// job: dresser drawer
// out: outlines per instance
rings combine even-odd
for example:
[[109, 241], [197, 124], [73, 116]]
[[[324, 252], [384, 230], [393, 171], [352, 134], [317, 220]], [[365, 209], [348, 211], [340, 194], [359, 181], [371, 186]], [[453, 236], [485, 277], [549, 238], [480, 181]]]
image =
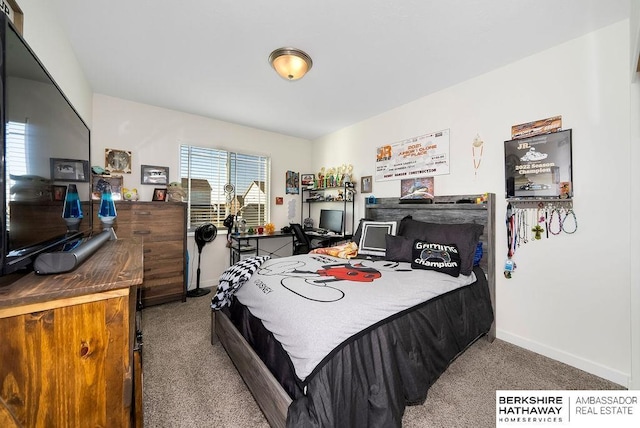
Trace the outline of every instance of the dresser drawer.
[[131, 225], [131, 233], [132, 235], [143, 239], [144, 244], [155, 242], [180, 241], [184, 240], [185, 231], [167, 225], [166, 227], [160, 228], [149, 227], [148, 225], [139, 224], [137, 225]]
[[144, 285], [148, 287], [150, 281], [155, 279], [179, 276], [183, 276], [184, 271], [183, 264], [172, 260], [145, 260], [144, 265]]
[[[186, 274], [186, 204], [181, 203], [140, 201], [131, 202], [127, 201], [116, 201], [116, 207], [118, 215], [114, 228], [119, 239], [130, 237], [141, 238], [143, 243], [144, 265], [144, 280], [141, 290], [142, 302], [143, 306], [158, 304], [178, 300], [186, 300], [185, 288]], [[94, 214], [94, 230], [101, 230], [101, 225]], [[98, 204], [94, 204], [94, 213], [98, 212]]]
[[182, 241], [172, 240], [174, 241], [148, 241], [144, 243], [144, 253], [145, 265], [154, 260], [170, 260], [174, 263], [182, 265], [185, 257], [185, 249]]
[[131, 212], [131, 220], [133, 224], [143, 223], [144, 224], [159, 224], [174, 223], [182, 217], [183, 208], [179, 206], [163, 206], [160, 204], [157, 205], [141, 206], [134, 206]]

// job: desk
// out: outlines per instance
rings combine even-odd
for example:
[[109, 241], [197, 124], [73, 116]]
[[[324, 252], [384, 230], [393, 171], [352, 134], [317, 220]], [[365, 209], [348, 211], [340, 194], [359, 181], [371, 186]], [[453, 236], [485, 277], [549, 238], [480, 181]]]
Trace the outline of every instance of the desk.
[[[256, 255], [260, 255], [260, 241], [265, 239], [284, 238], [289, 238], [291, 241], [291, 246], [293, 250], [294, 235], [290, 233], [284, 233], [280, 231], [277, 231], [272, 234], [234, 234], [231, 236], [230, 259], [230, 264], [233, 264], [241, 259], [243, 253], [250, 253]], [[290, 244], [288, 243], [271, 252], [269, 251], [262, 250], [262, 252], [272, 256], [276, 255], [276, 252], [281, 249]], [[254, 245], [250, 245], [252, 240]], [[288, 255], [292, 255], [292, 251], [288, 254]]]
[[308, 230], [304, 232], [309, 238], [311, 240], [317, 240], [322, 242], [322, 246], [331, 246], [336, 244], [342, 241], [346, 241], [352, 238], [352, 235], [348, 234], [345, 235], [332, 233], [323, 234]]

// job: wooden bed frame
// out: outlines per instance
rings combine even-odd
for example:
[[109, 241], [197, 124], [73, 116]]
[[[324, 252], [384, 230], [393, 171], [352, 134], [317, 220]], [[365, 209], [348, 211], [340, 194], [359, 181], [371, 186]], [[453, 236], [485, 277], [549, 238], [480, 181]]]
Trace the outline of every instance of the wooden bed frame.
[[[400, 204], [398, 198], [386, 198], [378, 199], [376, 204], [366, 204], [365, 217], [374, 220], [399, 220], [409, 214], [416, 220], [438, 223], [476, 223], [484, 225], [484, 232], [480, 239], [483, 243], [484, 254], [480, 264], [487, 276], [493, 310], [495, 315], [495, 276], [496, 272], [495, 249], [495, 194], [488, 194], [484, 204], [466, 203], [456, 203], [457, 201], [468, 200], [474, 201], [484, 195], [437, 196], [433, 204]], [[272, 428], [285, 428], [288, 408], [292, 400], [259, 357], [253, 350], [224, 313], [212, 310], [211, 321], [211, 344], [221, 342]], [[486, 338], [492, 342], [495, 338], [495, 319]]]

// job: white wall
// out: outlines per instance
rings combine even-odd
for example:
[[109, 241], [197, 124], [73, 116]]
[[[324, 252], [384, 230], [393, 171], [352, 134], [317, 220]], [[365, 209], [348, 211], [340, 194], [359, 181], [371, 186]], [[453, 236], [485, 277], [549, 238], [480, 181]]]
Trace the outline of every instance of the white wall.
[[[640, 183], [640, 169], [636, 167], [640, 158], [640, 112], [640, 74], [636, 71], [640, 55], [640, 2], [631, 2], [630, 27], [631, 62], [630, 69], [633, 83], [631, 89], [631, 124], [630, 128], [631, 140], [630, 146], [631, 150], [630, 162], [631, 172], [630, 183]], [[640, 389], [640, 263], [631, 263], [630, 269], [631, 273], [631, 289], [630, 298], [632, 314], [631, 331], [632, 381], [630, 387], [634, 389]], [[630, 259], [636, 261], [640, 259], [640, 227], [637, 222], [631, 221], [631, 236]], [[637, 186], [631, 186], [630, 200], [632, 213], [640, 212], [640, 193]]]
[[[630, 136], [629, 21], [624, 21], [608, 27], [349, 127], [315, 141], [313, 147], [314, 170], [335, 160], [354, 163], [356, 177], [374, 174], [375, 151], [377, 146], [444, 129], [450, 129], [451, 174], [435, 177], [435, 193], [441, 195], [492, 192], [498, 196], [497, 223], [497, 330], [498, 337], [628, 386], [630, 374], [630, 274], [629, 270], [630, 184]], [[573, 128], [574, 205], [579, 227], [577, 233], [527, 244], [516, 251], [515, 258], [518, 267], [512, 279], [508, 280], [501, 274], [506, 252], [506, 229], [502, 226], [506, 208], [504, 197], [504, 141], [510, 139], [511, 125], [562, 114], [564, 129]], [[472, 140], [477, 133], [486, 142], [481, 167], [475, 177], [472, 156]], [[399, 196], [399, 181], [373, 183], [373, 194], [377, 197]], [[362, 214], [363, 202], [360, 194], [357, 205]]]
[[[104, 166], [104, 154], [106, 148], [132, 151], [132, 174], [124, 174], [123, 187], [139, 189], [140, 200], [150, 201], [155, 185], [140, 185], [140, 168], [142, 164], [168, 166], [170, 173], [169, 181], [179, 181], [179, 144], [218, 148], [253, 154], [271, 156], [271, 220], [278, 229], [288, 224], [290, 214], [295, 221], [300, 219], [300, 195], [284, 195], [286, 170], [305, 171], [310, 167], [310, 141], [242, 126], [203, 117], [96, 94], [93, 103], [92, 156], [91, 164]], [[228, 265], [230, 252], [226, 247], [226, 231], [220, 229], [218, 238], [203, 249], [201, 268], [201, 288], [217, 285], [219, 276]], [[195, 267], [197, 263], [197, 248], [189, 235], [188, 246], [190, 256], [189, 289], [196, 286]], [[284, 205], [275, 205], [275, 196], [284, 196]], [[294, 201], [294, 212], [289, 211], [289, 201]]]
[[91, 129], [92, 113], [92, 102], [93, 92], [69, 42], [66, 34], [59, 25], [54, 5], [47, 1], [37, 0], [19, 0], [18, 3], [24, 15], [23, 37], [31, 47], [85, 122]]

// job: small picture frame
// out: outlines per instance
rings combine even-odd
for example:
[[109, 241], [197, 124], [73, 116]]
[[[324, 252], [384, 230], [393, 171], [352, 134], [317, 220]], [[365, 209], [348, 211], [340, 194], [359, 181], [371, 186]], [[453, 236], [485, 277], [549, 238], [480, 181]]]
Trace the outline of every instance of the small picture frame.
[[163, 166], [141, 165], [141, 184], [158, 185], [167, 185], [169, 181], [169, 167]]
[[162, 201], [162, 202], [166, 201], [167, 192], [167, 188], [155, 188], [153, 194], [152, 201]]
[[89, 182], [89, 162], [84, 160], [54, 158], [50, 158], [51, 179], [55, 181], [82, 182]]
[[299, 173], [292, 171], [286, 171], [286, 189], [285, 194], [299, 194]]
[[67, 186], [59, 185], [53, 185], [52, 188], [52, 199], [55, 201], [64, 201], [66, 196]]
[[114, 149], [105, 149], [105, 170], [111, 173], [131, 173], [131, 158], [132, 154], [131, 151], [120, 150]]
[[106, 184], [108, 184], [111, 186], [112, 198], [115, 200], [122, 200], [122, 196], [123, 176], [95, 175], [93, 177], [91, 200], [100, 200]]
[[371, 193], [372, 191], [372, 176], [365, 176], [361, 177], [361, 193]]
[[309, 186], [314, 184], [315, 176], [315, 174], [301, 174], [301, 185], [304, 186]]

